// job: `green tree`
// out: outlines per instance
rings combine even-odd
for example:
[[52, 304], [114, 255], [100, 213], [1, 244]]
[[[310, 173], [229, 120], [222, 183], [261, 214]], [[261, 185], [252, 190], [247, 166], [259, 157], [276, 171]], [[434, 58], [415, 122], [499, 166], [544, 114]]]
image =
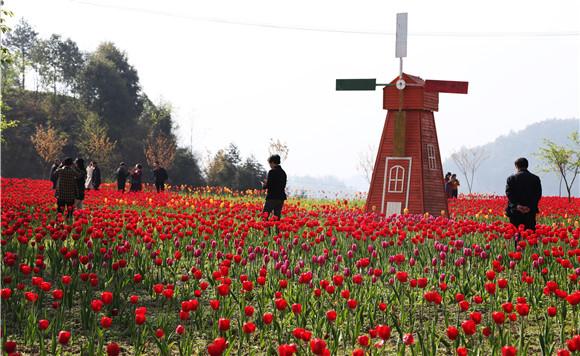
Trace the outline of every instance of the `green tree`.
[[252, 156], [249, 156], [239, 168], [237, 179], [237, 185], [236, 189], [241, 190], [255, 189], [259, 189], [262, 187], [262, 183], [266, 177], [266, 172], [263, 166]]
[[32, 58], [33, 50], [37, 44], [38, 39], [37, 37], [38, 33], [33, 28], [27, 21], [21, 18], [15, 29], [7, 34], [6, 39], [6, 45], [11, 51], [17, 55], [18, 61], [18, 67], [20, 78], [20, 88], [24, 91], [25, 83], [26, 73], [32, 62]]
[[580, 138], [579, 131], [574, 131], [569, 135], [570, 141], [569, 146], [559, 145], [549, 140], [544, 140], [544, 146], [540, 147], [539, 151], [537, 155], [545, 163], [544, 171], [556, 173], [564, 182], [567, 192], [568, 200], [571, 201], [571, 192], [580, 169]]
[[84, 64], [84, 59], [76, 43], [70, 39], [62, 40], [60, 35], [53, 34], [49, 39], [38, 41], [38, 45], [34, 48], [34, 60], [37, 64], [39, 74], [44, 87], [51, 90], [53, 94], [53, 99], [56, 99], [60, 86], [64, 93], [79, 91], [77, 80]]
[[187, 185], [196, 187], [201, 186], [205, 186], [206, 183], [204, 179], [200, 168], [198, 159], [186, 148], [177, 148], [172, 168], [169, 172], [170, 182], [175, 185]]
[[235, 189], [237, 178], [237, 168], [229, 159], [225, 150], [219, 150], [215, 155], [209, 164], [206, 171], [207, 183], [211, 186], [218, 186], [227, 187], [231, 189]]
[[125, 144], [121, 140], [128, 130], [136, 126], [138, 117], [142, 110], [142, 101], [140, 95], [140, 87], [137, 71], [128, 63], [126, 55], [109, 42], [100, 45], [95, 52], [91, 53], [81, 74], [80, 87], [80, 97], [87, 107], [98, 114], [105, 122], [109, 128], [110, 136], [115, 140], [119, 140], [120, 144]]

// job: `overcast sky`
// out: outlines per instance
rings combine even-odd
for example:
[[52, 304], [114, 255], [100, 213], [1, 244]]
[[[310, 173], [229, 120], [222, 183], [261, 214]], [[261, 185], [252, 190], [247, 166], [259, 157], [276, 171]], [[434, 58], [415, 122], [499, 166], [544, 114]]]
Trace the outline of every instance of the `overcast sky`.
[[5, 6], [30, 22], [43, 37], [56, 33], [74, 39], [84, 51], [92, 51], [103, 41], [111, 41], [127, 53], [130, 62], [138, 71], [144, 91], [155, 101], [164, 100], [173, 104], [181, 144], [189, 146], [192, 139], [195, 150], [201, 153], [208, 149], [213, 152], [231, 142], [237, 143], [244, 155], [253, 154], [262, 161], [267, 157], [268, 140], [273, 137], [289, 143], [290, 155], [285, 167], [291, 175], [336, 176], [345, 179], [359, 174], [356, 169], [359, 153], [378, 145], [386, 114], [382, 109], [381, 92], [334, 92], [335, 78], [378, 78], [379, 82], [393, 79], [398, 73], [398, 62], [394, 57], [396, 12], [409, 12], [408, 56], [404, 65], [405, 72], [429, 79], [469, 81], [469, 95], [442, 94], [436, 120], [440, 146], [443, 158], [462, 146], [472, 146], [489, 142], [498, 136], [548, 118], [580, 117], [580, 2], [576, 1], [409, 1], [315, 1], [311, 0], [279, 1], [73, 0], [5, 0]]

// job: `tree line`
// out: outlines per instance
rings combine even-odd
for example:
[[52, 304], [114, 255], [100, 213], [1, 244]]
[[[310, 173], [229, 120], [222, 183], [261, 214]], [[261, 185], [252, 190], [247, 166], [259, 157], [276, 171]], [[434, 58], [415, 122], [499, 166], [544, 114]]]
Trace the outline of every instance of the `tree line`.
[[49, 167], [54, 160], [67, 156], [95, 160], [101, 165], [105, 178], [111, 178], [115, 168], [122, 161], [129, 165], [140, 163], [149, 169], [156, 160], [168, 169], [171, 184], [224, 186], [233, 189], [258, 189], [266, 173], [263, 167], [254, 157], [242, 158], [238, 149], [234, 144], [219, 151], [210, 158], [203, 169], [197, 156], [190, 148], [179, 147], [171, 105], [166, 102], [154, 103], [142, 89], [137, 71], [130, 63], [126, 53], [110, 42], [103, 42], [92, 52], [82, 52], [74, 40], [55, 34], [43, 39], [29, 23], [22, 18], [12, 30], [6, 24], [6, 17], [12, 14], [4, 9], [1, 14], [2, 46], [2, 94], [1, 106], [2, 112], [2, 177], [19, 177], [46, 178]]

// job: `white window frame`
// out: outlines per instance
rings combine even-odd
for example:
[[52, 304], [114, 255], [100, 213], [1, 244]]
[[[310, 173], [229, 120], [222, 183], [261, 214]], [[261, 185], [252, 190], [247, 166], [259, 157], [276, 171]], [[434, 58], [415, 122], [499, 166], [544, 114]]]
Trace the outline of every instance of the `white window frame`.
[[427, 144], [426, 146], [427, 150], [428, 166], [429, 169], [432, 170], [436, 170], [437, 168], [437, 163], [435, 153], [435, 149], [433, 144]]
[[394, 165], [389, 169], [388, 188], [388, 193], [402, 193], [404, 190], [404, 186], [405, 168], [400, 165]]

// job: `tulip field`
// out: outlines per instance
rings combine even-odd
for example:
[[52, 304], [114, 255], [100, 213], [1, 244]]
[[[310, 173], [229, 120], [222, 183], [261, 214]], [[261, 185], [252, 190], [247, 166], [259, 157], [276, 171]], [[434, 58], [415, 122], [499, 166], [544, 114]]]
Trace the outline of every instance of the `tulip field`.
[[361, 201], [289, 199], [279, 222], [262, 216], [263, 196], [256, 192], [237, 193], [207, 189], [176, 189], [160, 194], [150, 191], [121, 194], [106, 184], [99, 192], [88, 191], [84, 209], [76, 211], [71, 222], [56, 213], [54, 194], [48, 181], [2, 178], [1, 253], [1, 328], [3, 355], [366, 355], [580, 355], [580, 246], [580, 198], [546, 197], [541, 201], [537, 232], [521, 231], [517, 246], [513, 237], [518, 231], [504, 218], [505, 197], [469, 196], [450, 201], [450, 216], [408, 215], [386, 217], [364, 212]]

